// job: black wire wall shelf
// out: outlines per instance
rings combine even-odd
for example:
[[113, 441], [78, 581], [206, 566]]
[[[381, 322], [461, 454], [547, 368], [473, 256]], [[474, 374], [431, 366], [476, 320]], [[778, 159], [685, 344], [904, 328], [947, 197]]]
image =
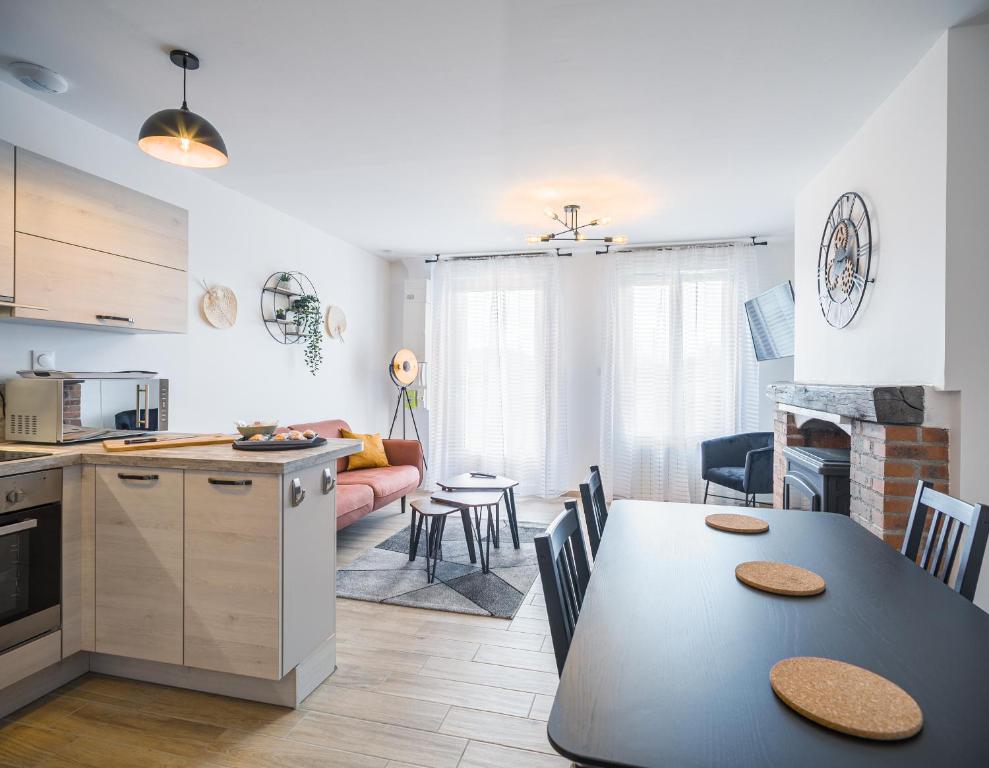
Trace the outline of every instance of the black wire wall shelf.
[[[268, 276], [261, 290], [260, 297], [261, 317], [270, 336], [277, 342], [283, 344], [298, 344], [304, 336], [299, 330], [297, 323], [288, 317], [293, 312], [292, 305], [295, 300], [306, 295], [317, 295], [313, 283], [304, 273], [296, 271], [278, 271]], [[280, 318], [276, 315], [281, 312], [287, 316]], [[282, 280], [282, 276], [288, 276], [289, 280]]]

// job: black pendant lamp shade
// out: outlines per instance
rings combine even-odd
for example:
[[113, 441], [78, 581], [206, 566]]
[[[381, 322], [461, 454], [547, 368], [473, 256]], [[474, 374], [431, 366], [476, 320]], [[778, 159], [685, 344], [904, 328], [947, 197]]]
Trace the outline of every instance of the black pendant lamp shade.
[[186, 51], [174, 50], [170, 52], [170, 60], [183, 69], [183, 105], [177, 109], [165, 109], [151, 115], [144, 123], [140, 131], [138, 145], [146, 153], [163, 161], [188, 167], [203, 168], [213, 168], [225, 165], [228, 161], [227, 149], [219, 133], [209, 121], [188, 109], [186, 102], [186, 71], [199, 68], [198, 57]]

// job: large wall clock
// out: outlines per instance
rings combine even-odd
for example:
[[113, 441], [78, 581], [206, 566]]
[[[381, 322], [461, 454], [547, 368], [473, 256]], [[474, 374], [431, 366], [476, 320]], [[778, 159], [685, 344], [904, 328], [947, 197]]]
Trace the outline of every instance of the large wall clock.
[[825, 223], [820, 246], [817, 275], [819, 301], [824, 317], [829, 324], [837, 328], [845, 328], [854, 318], [860, 309], [867, 287], [874, 281], [870, 276], [872, 252], [872, 240], [870, 216], [864, 200], [857, 192], [846, 192], [836, 200]]

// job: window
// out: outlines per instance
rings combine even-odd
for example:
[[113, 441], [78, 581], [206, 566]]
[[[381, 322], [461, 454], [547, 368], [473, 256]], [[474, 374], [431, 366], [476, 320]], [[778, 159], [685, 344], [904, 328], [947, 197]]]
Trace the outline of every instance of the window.
[[757, 417], [757, 372], [745, 325], [743, 305], [753, 278], [754, 260], [749, 249], [742, 247], [618, 253], [609, 266], [602, 399], [602, 460], [617, 496], [696, 502], [700, 495], [699, 444], [704, 439], [753, 428]]
[[435, 480], [471, 469], [502, 474], [521, 481], [519, 492], [548, 496], [562, 491], [557, 474], [566, 437], [560, 370], [559, 311], [557, 296], [558, 269], [555, 257], [441, 261], [434, 274], [431, 368], [430, 476]]

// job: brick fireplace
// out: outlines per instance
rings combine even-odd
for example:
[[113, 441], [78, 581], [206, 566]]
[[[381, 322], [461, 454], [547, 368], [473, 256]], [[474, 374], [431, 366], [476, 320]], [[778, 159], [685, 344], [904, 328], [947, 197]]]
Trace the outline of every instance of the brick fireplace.
[[[931, 481], [937, 489], [947, 492], [949, 476], [948, 453], [948, 429], [923, 425], [923, 390], [919, 387], [828, 387], [789, 384], [771, 386], [769, 396], [777, 402], [774, 426], [774, 507], [783, 507], [783, 478], [786, 473], [786, 459], [783, 454], [783, 447], [845, 448], [850, 450], [850, 517], [895, 548], [901, 546], [918, 480]], [[897, 393], [906, 400], [907, 408], [897, 404]], [[881, 402], [873, 401], [877, 392]], [[863, 399], [863, 392], [873, 393]], [[891, 400], [882, 401], [892, 393]]]

